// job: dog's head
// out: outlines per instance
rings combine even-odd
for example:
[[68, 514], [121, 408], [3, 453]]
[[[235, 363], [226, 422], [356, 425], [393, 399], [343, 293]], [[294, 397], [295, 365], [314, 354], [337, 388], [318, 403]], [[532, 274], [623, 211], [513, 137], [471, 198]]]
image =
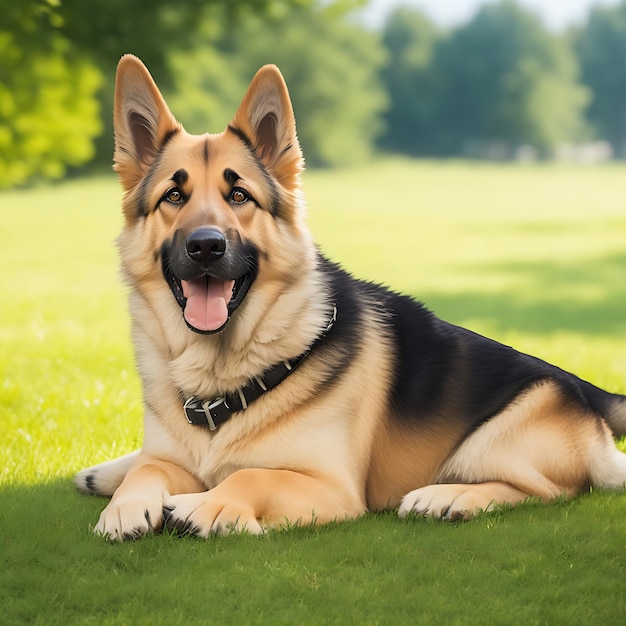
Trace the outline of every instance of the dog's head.
[[298, 240], [305, 236], [302, 226], [302, 204], [299, 198], [299, 176], [303, 165], [292, 108], [283, 78], [275, 66], [264, 66], [255, 76], [237, 112], [225, 131], [219, 134], [190, 135], [174, 118], [145, 66], [133, 55], [121, 58], [117, 72], [114, 116], [115, 138], [115, 167], [125, 191], [124, 210], [126, 225], [120, 240], [123, 267], [133, 285], [161, 296], [164, 289], [181, 310], [187, 326], [197, 333], [208, 334], [220, 332], [253, 291], [261, 289], [257, 284], [288, 279], [298, 273]]

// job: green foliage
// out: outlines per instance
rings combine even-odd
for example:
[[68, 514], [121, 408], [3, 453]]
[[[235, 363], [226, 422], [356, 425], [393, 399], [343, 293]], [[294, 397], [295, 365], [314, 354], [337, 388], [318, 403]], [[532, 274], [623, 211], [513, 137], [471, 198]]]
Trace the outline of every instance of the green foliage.
[[599, 137], [607, 140], [611, 143], [616, 154], [626, 159], [626, 73], [623, 66], [623, 61], [626, 57], [626, 1], [614, 6], [593, 6], [588, 22], [575, 34], [574, 41], [581, 67], [583, 82], [593, 90], [593, 98], [588, 110], [588, 117]]
[[588, 22], [570, 36], [549, 33], [535, 14], [511, 0], [485, 4], [471, 21], [450, 31], [440, 31], [419, 11], [401, 7], [391, 14], [381, 34], [366, 30], [351, 15], [366, 0], [180, 0], [174, 4], [167, 0], [0, 0], [0, 159], [3, 175], [0, 187], [8, 187], [38, 178], [59, 178], [72, 168], [109, 166], [113, 149], [112, 108], [115, 67], [123, 53], [134, 52], [147, 64], [180, 120], [192, 131], [220, 131], [232, 115], [254, 72], [264, 63], [277, 63], [288, 81], [297, 117], [299, 134], [308, 163], [317, 166], [348, 165], [366, 160], [377, 149], [414, 155], [495, 157], [502, 160], [517, 156], [520, 147], [532, 147], [523, 153], [549, 157], [557, 146], [584, 141], [592, 136], [610, 141], [617, 156], [626, 156], [626, 75], [617, 61], [626, 55], [626, 0], [614, 7], [593, 7]]
[[94, 155], [93, 140], [101, 128], [99, 107], [95, 96], [101, 80], [100, 72], [88, 61], [81, 59], [73, 45], [55, 30], [56, 16], [50, 7], [53, 3], [27, 1], [11, 9], [0, 27], [0, 168], [3, 172], [0, 187], [22, 183], [34, 176], [58, 178], [65, 174], [67, 166], [81, 166]]
[[[412, 56], [432, 59], [428, 68], [423, 63], [413, 67], [401, 58], [406, 68], [403, 79], [409, 84], [396, 91], [396, 97], [405, 101], [396, 105], [399, 110], [415, 111], [418, 101], [423, 99], [421, 128], [426, 129], [424, 144], [405, 127], [407, 115], [390, 116], [389, 125], [393, 137], [401, 138], [404, 130], [413, 140], [413, 146], [393, 145], [411, 153], [427, 152], [445, 154], [510, 157], [518, 146], [528, 143], [545, 155], [560, 142], [575, 140], [583, 135], [583, 112], [589, 98], [587, 90], [579, 84], [575, 59], [564, 39], [548, 32], [534, 14], [521, 8], [511, 0], [483, 6], [472, 20], [436, 40], [431, 29], [421, 15], [410, 18], [406, 10], [388, 21], [385, 40], [394, 54], [394, 39], [402, 41], [402, 53], [420, 48], [423, 53]], [[393, 62], [386, 70], [388, 83], [399, 84], [398, 67]]]
[[252, 76], [262, 64], [273, 63], [279, 66], [288, 84], [298, 123], [298, 133], [308, 164], [317, 166], [350, 165], [371, 157], [375, 140], [382, 130], [380, 115], [388, 100], [376, 74], [384, 59], [378, 36], [333, 15], [336, 7], [324, 10], [294, 9], [272, 17], [242, 16], [235, 28], [218, 29], [213, 22], [205, 24], [202, 32], [204, 41], [187, 53], [182, 52], [172, 57], [173, 91], [167, 97], [174, 112], [191, 131], [221, 130], [233, 114]]
[[391, 150], [409, 154], [425, 154], [436, 149], [436, 141], [437, 129], [434, 125], [438, 104], [436, 96], [437, 80], [436, 69], [433, 65], [435, 52], [441, 36], [430, 21], [421, 12], [405, 8], [398, 8], [389, 17], [384, 29], [383, 42], [388, 54], [387, 62], [381, 73], [390, 101], [389, 107], [385, 114], [386, 131], [381, 141], [382, 146]]
[[248, 86], [240, 71], [233, 71], [233, 63], [236, 68], [238, 59], [228, 59], [213, 46], [201, 46], [187, 52], [178, 52], [173, 54], [170, 60], [170, 66], [174, 84], [173, 90], [166, 90], [166, 99], [171, 110], [189, 132], [200, 134], [206, 132], [221, 132], [233, 116]]
[[[626, 611], [626, 493], [597, 492], [547, 505], [532, 502], [514, 510], [500, 510], [467, 523], [449, 524], [417, 519], [399, 520], [394, 513], [368, 515], [359, 520], [316, 528], [295, 528], [261, 537], [237, 536], [200, 540], [167, 534], [111, 546], [89, 533], [107, 500], [76, 494], [69, 477], [80, 468], [130, 450], [141, 442], [141, 398], [131, 350], [124, 287], [117, 273], [113, 238], [122, 226], [119, 185], [113, 178], [75, 181], [30, 190], [1, 192], [0, 266], [11, 269], [0, 282], [0, 624], [286, 624], [620, 624]], [[626, 392], [626, 333], [624, 265], [626, 166], [593, 168], [414, 162], [396, 159], [351, 170], [308, 172], [304, 179], [313, 231], [324, 250], [359, 276], [384, 282], [424, 299], [438, 314], [554, 362], [616, 392]]]
[[[317, 0], [211, 0], [181, 0], [174, 5], [168, 0], [19, 0], [0, 0], [3, 18], [0, 28], [0, 166], [4, 172], [0, 187], [23, 183], [35, 177], [56, 178], [63, 176], [68, 166], [78, 167], [91, 160], [96, 152], [100, 162], [110, 164], [112, 150], [111, 110], [115, 65], [125, 52], [137, 53], [148, 65], [163, 88], [173, 84], [170, 64], [177, 71], [180, 65], [180, 55], [198, 43], [198, 29], [209, 21], [222, 26], [225, 40], [236, 31], [240, 22], [250, 22], [254, 14], [275, 22], [292, 11], [304, 16], [313, 10]], [[230, 79], [230, 88], [216, 89], [215, 85], [225, 85], [224, 64], [216, 62], [221, 71], [212, 87], [214, 101], [231, 103], [235, 89], [241, 94], [246, 86], [241, 73]], [[217, 50], [203, 48], [190, 53], [200, 70], [207, 70], [207, 59], [221, 57]], [[359, 4], [360, 0], [343, 0], [331, 3], [326, 9], [330, 20]], [[199, 89], [206, 86], [189, 68], [181, 73], [190, 79], [190, 99], [200, 98]], [[249, 48], [245, 39], [239, 38], [244, 55]], [[371, 56], [362, 55], [356, 61], [370, 62]], [[307, 41], [301, 26], [302, 40]], [[266, 39], [273, 35], [265, 30]], [[331, 31], [320, 31], [321, 37]], [[197, 116], [192, 106], [192, 119]], [[356, 123], [365, 123], [357, 116]], [[175, 84], [180, 85], [179, 73]]]
[[[327, 19], [323, 12], [308, 15], [298, 11], [269, 30], [259, 19], [252, 25], [249, 34], [251, 45], [250, 59], [256, 67], [259, 61], [274, 63], [282, 67], [291, 93], [298, 126], [298, 133], [308, 164], [317, 166], [346, 165], [357, 163], [371, 156], [374, 141], [382, 129], [379, 116], [386, 104], [386, 96], [378, 79], [378, 69], [384, 58], [377, 36], [345, 21]], [[322, 41], [323, 45], [313, 44]]]
[[[286, 46], [285, 31], [289, 22], [299, 33], [299, 39], [290, 34], [291, 49], [283, 55], [282, 69], [288, 63], [296, 63], [299, 58], [313, 55], [310, 36], [315, 32], [317, 41], [342, 56], [340, 38], [344, 30], [354, 32], [356, 28], [345, 25], [345, 13], [363, 4], [363, 0], [228, 0], [181, 0], [173, 4], [170, 0], [92, 0], [62, 0], [63, 32], [92, 58], [107, 76], [107, 82], [100, 96], [103, 111], [111, 111], [115, 65], [123, 53], [132, 52], [144, 61], [157, 80], [160, 88], [168, 92], [173, 110], [186, 125], [201, 132], [221, 130], [234, 111], [252, 75], [264, 61], [264, 50], [281, 50]], [[370, 147], [369, 136], [378, 128], [378, 120], [366, 114], [348, 120], [348, 139], [361, 138], [355, 129], [359, 124], [365, 138], [354, 146], [355, 153], [366, 152]], [[112, 115], [106, 114], [105, 132], [97, 143], [98, 161], [109, 164], [112, 152]], [[360, 73], [372, 78], [377, 70], [370, 65], [374, 54], [362, 55], [353, 60], [367, 65]], [[339, 158], [330, 154], [338, 148], [325, 151], [314, 144], [311, 153], [314, 161], [318, 153], [323, 154], [320, 162]], [[318, 93], [320, 86], [312, 82], [306, 96]], [[329, 141], [316, 136], [317, 144]], [[376, 110], [376, 95], [370, 108]], [[317, 30], [308, 32], [307, 24]]]
[[62, 32], [83, 51], [96, 61], [101, 68], [113, 68], [124, 53], [134, 52], [157, 74], [166, 69], [168, 56], [174, 51], [189, 48], [200, 24], [208, 17], [233, 26], [243, 17], [249, 14], [270, 15], [277, 10], [287, 10], [293, 6], [311, 6], [316, 0], [210, 0], [179, 0], [174, 3], [169, 0], [106, 0], [58, 0]]

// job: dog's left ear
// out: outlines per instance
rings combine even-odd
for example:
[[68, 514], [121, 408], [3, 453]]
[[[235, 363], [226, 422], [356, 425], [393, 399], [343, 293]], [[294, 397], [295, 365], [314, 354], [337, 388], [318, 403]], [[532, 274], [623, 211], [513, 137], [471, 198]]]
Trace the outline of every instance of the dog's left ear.
[[294, 115], [286, 84], [278, 68], [273, 65], [266, 65], [259, 70], [253, 79], [230, 126], [245, 140], [251, 142], [251, 147], [267, 169], [285, 188], [292, 189], [298, 185], [299, 175], [303, 168], [303, 159], [297, 136]]

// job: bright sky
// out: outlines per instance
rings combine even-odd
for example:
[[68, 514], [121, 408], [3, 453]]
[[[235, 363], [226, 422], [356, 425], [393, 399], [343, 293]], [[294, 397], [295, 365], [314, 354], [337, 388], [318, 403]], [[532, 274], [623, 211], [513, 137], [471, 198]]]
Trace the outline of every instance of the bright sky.
[[[465, 21], [475, 13], [479, 6], [496, 0], [369, 0], [369, 6], [364, 13], [366, 23], [373, 25], [380, 25], [391, 8], [400, 5], [408, 5], [422, 9], [434, 22], [446, 26], [451, 26]], [[541, 15], [546, 25], [555, 30], [561, 30], [571, 24], [583, 21], [590, 7], [595, 4], [612, 5], [616, 4], [621, 0], [517, 0], [520, 4], [529, 8]]]

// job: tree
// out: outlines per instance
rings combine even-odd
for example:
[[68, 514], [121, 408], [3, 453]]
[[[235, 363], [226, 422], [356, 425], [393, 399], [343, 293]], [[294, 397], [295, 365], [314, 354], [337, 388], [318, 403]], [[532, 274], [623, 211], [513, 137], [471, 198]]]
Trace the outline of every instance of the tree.
[[[165, 87], [172, 84], [168, 61], [173, 52], [188, 49], [200, 24], [210, 16], [231, 33], [238, 21], [251, 13], [261, 13], [269, 18], [277, 11], [288, 11], [292, 7], [313, 7], [317, 0], [186, 0], [91, 0], [0, 0], [0, 7], [3, 18], [0, 28], [0, 165], [3, 171], [1, 187], [19, 184], [38, 176], [53, 178], [63, 176], [68, 166], [81, 166], [98, 154], [102, 162], [110, 163], [112, 151], [111, 110], [115, 65], [124, 52], [133, 52], [141, 56]], [[360, 0], [335, 0], [332, 6], [358, 4]]]
[[276, 12], [288, 10], [293, 7], [313, 7], [318, 0], [175, 0], [77, 0], [39, 0], [58, 6], [56, 12], [59, 17], [58, 27], [61, 33], [102, 68], [114, 67], [125, 52], [135, 52], [155, 73], [162, 73], [167, 67], [167, 59], [173, 50], [188, 49], [200, 24], [207, 18], [232, 29], [246, 16], [252, 14], [270, 18]]
[[583, 112], [589, 97], [588, 90], [579, 84], [575, 58], [565, 38], [548, 32], [537, 17], [510, 0], [500, 2], [483, 6], [471, 21], [446, 34], [438, 34], [424, 17], [415, 12], [401, 10], [392, 15], [386, 26], [384, 40], [391, 60], [382, 73], [393, 101], [388, 114], [388, 131], [384, 139], [385, 147], [412, 154], [424, 154], [510, 157], [520, 145], [529, 144], [546, 156], [560, 142], [572, 141], [585, 135]]
[[383, 33], [383, 42], [387, 52], [387, 61], [382, 69], [381, 76], [389, 96], [389, 107], [384, 115], [386, 131], [381, 140], [381, 147], [410, 154], [429, 154], [434, 150], [435, 135], [433, 122], [436, 117], [437, 100], [435, 96], [437, 79], [433, 66], [434, 55], [441, 36], [430, 21], [419, 11], [402, 7], [395, 10], [386, 21]]
[[378, 36], [346, 20], [336, 7], [313, 10], [296, 9], [268, 18], [249, 15], [239, 21], [235, 31], [223, 30], [211, 36], [209, 23], [202, 32], [203, 42], [188, 53], [181, 53], [172, 58], [175, 81], [173, 92], [168, 98], [174, 112], [194, 132], [221, 130], [233, 114], [249, 81], [262, 64], [271, 63], [278, 65], [286, 79], [296, 114], [299, 138], [308, 164], [316, 166], [348, 165], [371, 156], [376, 138], [381, 130], [380, 116], [386, 104], [386, 96], [377, 74], [384, 57]]
[[584, 132], [583, 113], [589, 98], [588, 90], [578, 83], [576, 60], [564, 39], [548, 32], [537, 17], [511, 0], [505, 0], [497, 4], [483, 6], [472, 20], [454, 31], [439, 47], [435, 64], [437, 73], [446, 78], [438, 95], [440, 101], [438, 121], [440, 145], [444, 152], [460, 152], [478, 155], [488, 153], [492, 146], [501, 145], [506, 153], [522, 144], [530, 144], [546, 156], [557, 143], [572, 140]]
[[616, 6], [595, 6], [592, 10], [586, 25], [574, 34], [574, 44], [581, 68], [582, 81], [592, 90], [593, 96], [587, 115], [598, 136], [610, 142], [616, 155], [626, 159], [626, 72], [622, 64], [626, 57], [626, 1]]
[[95, 96], [101, 81], [101, 75], [94, 66], [78, 56], [70, 42], [55, 30], [58, 17], [48, 2], [26, 0], [3, 7], [3, 23], [0, 27], [0, 168], [3, 172], [0, 188], [24, 182], [34, 175], [57, 178], [64, 174], [68, 165], [79, 166], [93, 156], [93, 139], [101, 129], [98, 104]]
[[[240, 22], [250, 15], [258, 15], [270, 20], [275, 13], [288, 12], [294, 8], [311, 10], [320, 0], [187, 0], [69, 0], [46, 0], [58, 4], [59, 30], [79, 51], [80, 55], [89, 59], [99, 68], [104, 78], [98, 98], [103, 113], [103, 131], [95, 143], [98, 163], [110, 165], [113, 150], [112, 107], [115, 70], [118, 61], [123, 54], [130, 52], [140, 57], [157, 79], [162, 89], [174, 86], [175, 76], [171, 71], [175, 64], [170, 64], [170, 58], [182, 52], [191, 52], [203, 38], [198, 36], [200, 29], [212, 24], [212, 30], [228, 33], [236, 31]], [[344, 4], [348, 7], [359, 4], [362, 0], [332, 0], [331, 6]]]

